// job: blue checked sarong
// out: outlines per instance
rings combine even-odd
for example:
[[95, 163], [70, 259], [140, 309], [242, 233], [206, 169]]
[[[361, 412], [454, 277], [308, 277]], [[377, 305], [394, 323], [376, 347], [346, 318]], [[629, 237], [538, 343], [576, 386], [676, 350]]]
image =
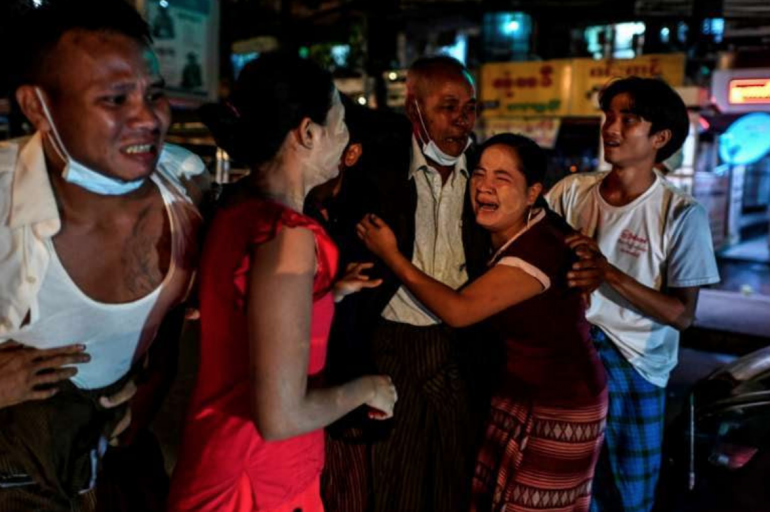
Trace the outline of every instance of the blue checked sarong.
[[656, 489], [661, 463], [661, 451], [663, 434], [665, 403], [665, 389], [652, 384], [643, 378], [623, 356], [614, 344], [600, 328], [592, 325], [591, 334], [606, 371], [609, 396], [609, 406], [604, 446], [597, 464], [594, 479], [591, 512], [639, 512], [650, 511], [654, 505]]

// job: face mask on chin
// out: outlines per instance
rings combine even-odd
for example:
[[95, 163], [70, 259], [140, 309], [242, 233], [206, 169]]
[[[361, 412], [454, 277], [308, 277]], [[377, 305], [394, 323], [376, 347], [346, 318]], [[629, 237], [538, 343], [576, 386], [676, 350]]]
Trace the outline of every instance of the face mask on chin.
[[435, 142], [430, 137], [427, 127], [424, 122], [418, 102], [415, 100], [414, 102], [420, 122], [428, 140], [424, 141], [418, 129], [418, 135], [422, 143], [422, 151], [424, 156], [442, 166], [449, 167], [454, 167], [459, 160], [461, 155], [466, 151], [471, 144], [471, 141], [469, 137], [463, 152], [457, 156], [450, 155], [441, 150]]
[[124, 195], [137, 189], [145, 182], [145, 178], [131, 181], [125, 181], [111, 178], [93, 170], [73, 159], [67, 151], [59, 135], [54, 122], [40, 89], [35, 86], [35, 92], [42, 106], [45, 116], [51, 127], [52, 136], [48, 135], [49, 142], [59, 158], [64, 162], [62, 177], [66, 182], [80, 187], [98, 195]]

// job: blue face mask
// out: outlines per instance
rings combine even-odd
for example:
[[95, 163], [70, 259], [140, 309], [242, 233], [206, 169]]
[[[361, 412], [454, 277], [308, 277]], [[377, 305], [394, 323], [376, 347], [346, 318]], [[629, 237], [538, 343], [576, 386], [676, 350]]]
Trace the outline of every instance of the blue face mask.
[[[415, 99], [415, 104], [420, 122], [428, 139], [427, 142], [423, 140], [420, 133], [420, 138], [422, 143], [422, 151], [424, 156], [442, 166], [449, 167], [453, 167], [459, 160], [461, 156], [452, 156], [442, 151], [434, 141], [430, 138], [429, 133], [422, 117], [419, 105]], [[469, 137], [463, 153], [465, 152], [472, 143]]]
[[137, 189], [145, 182], [145, 178], [132, 181], [125, 181], [112, 178], [91, 169], [75, 160], [70, 156], [60, 138], [54, 122], [40, 89], [36, 87], [35, 92], [42, 105], [45, 116], [51, 126], [53, 137], [48, 137], [51, 145], [57, 155], [65, 164], [61, 177], [67, 182], [78, 186], [99, 195], [124, 195]]

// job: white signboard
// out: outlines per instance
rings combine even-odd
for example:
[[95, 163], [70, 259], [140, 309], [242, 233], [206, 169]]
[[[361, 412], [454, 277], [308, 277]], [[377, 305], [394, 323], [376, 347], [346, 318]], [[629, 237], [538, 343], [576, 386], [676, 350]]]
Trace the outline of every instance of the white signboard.
[[214, 0], [142, 0], [143, 11], [150, 26], [154, 50], [159, 60], [161, 74], [166, 82], [167, 89], [173, 98], [199, 99], [203, 101], [215, 100], [217, 96], [219, 75], [218, 70], [218, 3]]

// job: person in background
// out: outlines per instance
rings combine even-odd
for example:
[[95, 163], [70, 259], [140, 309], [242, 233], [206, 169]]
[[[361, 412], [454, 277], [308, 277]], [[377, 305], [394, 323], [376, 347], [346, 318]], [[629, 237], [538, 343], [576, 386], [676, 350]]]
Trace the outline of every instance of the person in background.
[[719, 282], [707, 214], [701, 205], [666, 181], [654, 167], [674, 154], [682, 146], [690, 127], [685, 103], [673, 89], [660, 80], [632, 77], [611, 82], [599, 96], [605, 118], [602, 127], [605, 160], [613, 166], [610, 171], [571, 175], [555, 185], [546, 196], [552, 208], [583, 234], [570, 238], [570, 244], [582, 244], [594, 251], [593, 271], [603, 283], [593, 295], [586, 315], [592, 326], [592, 336], [607, 371], [610, 397], [605, 444], [596, 472], [592, 510], [641, 512], [653, 509], [661, 460], [666, 385], [671, 371], [677, 363], [679, 332], [692, 324], [700, 286]]
[[576, 257], [564, 241], [572, 231], [561, 218], [550, 212], [541, 197], [547, 157], [537, 144], [521, 135], [501, 134], [488, 139], [480, 148], [480, 158], [470, 177], [470, 192], [477, 223], [490, 233], [493, 252], [487, 272], [458, 291], [428, 276], [402, 255], [391, 229], [375, 215], [363, 217], [357, 232], [369, 249], [386, 263], [415, 297], [449, 326], [457, 328], [488, 321], [495, 336], [505, 340], [506, 354], [504, 375], [493, 393], [485, 438], [478, 455], [473, 481], [471, 511], [523, 510], [588, 511], [593, 471], [600, 452], [607, 406], [605, 373], [590, 339], [580, 290], [569, 287], [566, 276]]
[[339, 163], [348, 142], [343, 106], [329, 74], [310, 62], [289, 54], [267, 54], [248, 64], [240, 74], [228, 106], [212, 106], [204, 115], [219, 145], [252, 171], [227, 191], [208, 233], [201, 264], [200, 301], [201, 341], [200, 366], [172, 484], [169, 511], [321, 511], [320, 476], [324, 461], [324, 427], [355, 408], [366, 404], [373, 418], [391, 418], [397, 394], [389, 376], [371, 374], [337, 386], [326, 387], [321, 381], [335, 299], [380, 282], [353, 271], [335, 285], [337, 270], [337, 248], [319, 223], [301, 213], [309, 190], [337, 176]]

